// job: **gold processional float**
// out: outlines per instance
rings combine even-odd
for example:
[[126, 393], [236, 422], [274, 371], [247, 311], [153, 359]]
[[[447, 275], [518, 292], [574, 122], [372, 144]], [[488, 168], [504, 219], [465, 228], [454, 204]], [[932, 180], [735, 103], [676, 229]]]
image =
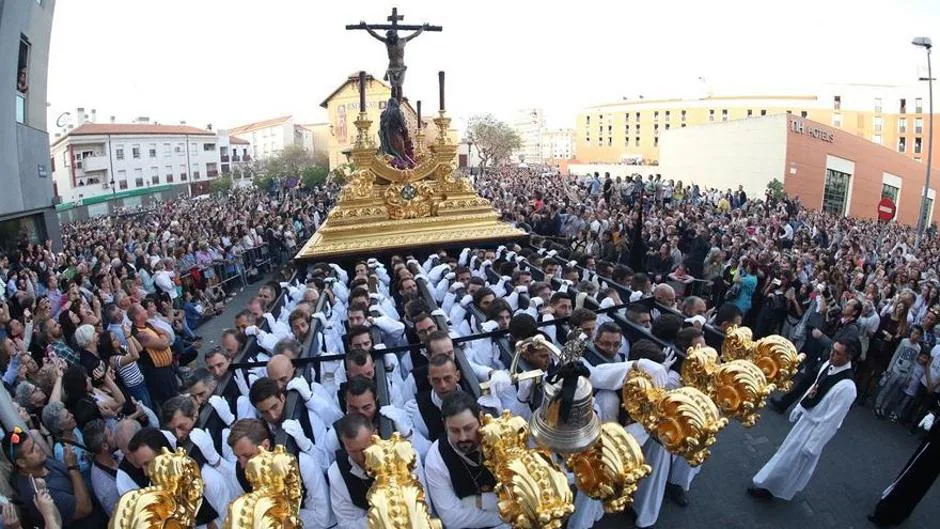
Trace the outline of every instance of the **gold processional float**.
[[[435, 119], [436, 139], [427, 146], [419, 109], [414, 143], [401, 110], [404, 39], [397, 39], [397, 29], [441, 30], [432, 26], [400, 26], [394, 10], [390, 25], [353, 25], [346, 29], [385, 29], [390, 62], [387, 77], [394, 93], [382, 114], [377, 146], [365, 106], [365, 73], [360, 73], [360, 112], [355, 122], [357, 134], [351, 153], [353, 170], [325, 222], [294, 258], [299, 262], [360, 255], [404, 248], [518, 240], [526, 234], [501, 221], [489, 201], [477, 195], [470, 181], [456, 173], [457, 146], [448, 137], [450, 122], [444, 110], [444, 75], [440, 74], [440, 111]], [[638, 482], [650, 472], [638, 442], [617, 422], [601, 424], [593, 408], [594, 389], [580, 364], [583, 342], [571, 341], [560, 350], [539, 335], [515, 345], [513, 367], [522, 351], [531, 347], [548, 349], [558, 365], [551, 377], [539, 371], [511, 375], [514, 380], [542, 377], [543, 404], [528, 422], [505, 411], [496, 417], [484, 415], [480, 432], [484, 463], [495, 477], [500, 518], [518, 529], [560, 529], [576, 507], [565, 469], [572, 474], [577, 489], [602, 503], [606, 512], [620, 512], [630, 504]], [[706, 460], [719, 432], [732, 417], [751, 427], [771, 390], [787, 390], [802, 358], [785, 338], [772, 336], [754, 342], [749, 328], [730, 328], [720, 354], [708, 347], [689, 349], [680, 373], [685, 386], [672, 390], [654, 386], [651, 378], [639, 369], [631, 370], [621, 391], [624, 409], [670, 452], [686, 459], [693, 467]], [[144, 468], [153, 485], [121, 496], [110, 523], [110, 529], [194, 528], [204, 486], [197, 464], [181, 449], [165, 450]], [[376, 480], [368, 492], [370, 529], [443, 529], [426, 506], [426, 492], [414, 474], [417, 455], [411, 444], [396, 432], [387, 441], [376, 436], [366, 453], [366, 471]], [[301, 481], [297, 459], [277, 445], [271, 452], [263, 450], [246, 464], [245, 474], [254, 491], [238, 498], [227, 508], [226, 529], [300, 528]]]

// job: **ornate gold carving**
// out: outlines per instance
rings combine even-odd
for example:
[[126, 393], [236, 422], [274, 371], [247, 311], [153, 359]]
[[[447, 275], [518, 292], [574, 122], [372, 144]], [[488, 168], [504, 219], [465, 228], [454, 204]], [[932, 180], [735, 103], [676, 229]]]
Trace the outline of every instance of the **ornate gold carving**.
[[154, 485], [125, 493], [119, 500], [113, 511], [109, 525], [110, 529], [144, 529], [185, 528], [194, 527], [196, 514], [202, 503], [204, 485], [198, 465], [181, 447], [172, 452], [165, 448], [147, 466], [145, 471]]
[[360, 112], [357, 119], [354, 121], [357, 131], [357, 136], [353, 147], [358, 150], [371, 150], [375, 148], [375, 143], [369, 131], [372, 121], [368, 118], [368, 114], [365, 112]]
[[340, 193], [339, 200], [343, 202], [348, 201], [372, 198], [373, 194], [373, 187], [375, 180], [374, 175], [368, 170], [359, 169], [352, 173], [351, 177]]
[[411, 219], [436, 215], [436, 205], [433, 200], [434, 191], [428, 182], [416, 182], [416, 183], [396, 184], [390, 185], [386, 190], [384, 196], [389, 217], [394, 220]]
[[368, 494], [369, 508], [367, 516], [369, 529], [441, 529], [442, 525], [440, 521], [431, 517], [425, 498], [425, 492], [420, 482], [415, 478], [416, 454], [410, 443], [401, 438], [399, 433], [395, 432], [389, 440], [383, 440], [377, 436], [373, 436], [372, 443], [365, 451], [367, 473], [374, 477], [375, 481]]
[[566, 461], [566, 465], [574, 474], [577, 487], [593, 499], [602, 501], [606, 512], [619, 512], [632, 503], [632, 496], [637, 488], [637, 482], [651, 472], [650, 466], [646, 465], [640, 445], [621, 425], [613, 422], [601, 424], [601, 435], [593, 446], [583, 452], [570, 455]]
[[750, 360], [763, 372], [767, 380], [783, 391], [788, 391], [792, 386], [792, 379], [799, 368], [800, 363], [805, 359], [805, 354], [798, 353], [793, 343], [779, 335], [770, 335], [753, 343], [751, 330], [745, 327], [736, 327], [732, 326], [726, 332], [725, 339], [722, 344], [722, 356], [725, 360], [738, 359]]
[[250, 459], [245, 468], [245, 475], [254, 490], [236, 499], [229, 505], [224, 529], [298, 529], [303, 526], [298, 514], [302, 499], [302, 486], [298, 462], [296, 457], [286, 451], [282, 445], [277, 445], [271, 452], [259, 447], [259, 453]]
[[500, 517], [516, 529], [559, 529], [574, 511], [573, 495], [568, 485], [566, 476], [558, 467], [548, 452], [528, 446], [528, 426], [524, 418], [511, 416], [507, 409], [498, 419], [487, 414], [483, 419], [483, 425], [480, 430], [486, 467], [492, 472], [498, 482], [495, 491], [499, 499], [498, 505]]
[[668, 451], [681, 456], [692, 466], [697, 466], [704, 462], [710, 454], [709, 447], [715, 443], [718, 432], [727, 425], [728, 420], [720, 416], [718, 408], [704, 393], [692, 387], [682, 387], [671, 391], [654, 386], [650, 377], [640, 369], [632, 369], [622, 389], [624, 409], [652, 435], [660, 441]]
[[439, 117], [435, 118], [433, 121], [438, 130], [438, 136], [436, 140], [436, 144], [441, 145], [448, 145], [449, 141], [448, 132], [451, 119], [446, 116], [445, 112], [442, 109], [439, 113]]
[[687, 355], [682, 364], [681, 375], [683, 383], [699, 389], [713, 401], [724, 414], [739, 420], [745, 428], [753, 426], [759, 418], [759, 410], [765, 405], [767, 396], [774, 390], [774, 385], [768, 383], [762, 371], [754, 364], [748, 360], [731, 360], [730, 362], [720, 363], [717, 351], [709, 347], [697, 347], [688, 349]]

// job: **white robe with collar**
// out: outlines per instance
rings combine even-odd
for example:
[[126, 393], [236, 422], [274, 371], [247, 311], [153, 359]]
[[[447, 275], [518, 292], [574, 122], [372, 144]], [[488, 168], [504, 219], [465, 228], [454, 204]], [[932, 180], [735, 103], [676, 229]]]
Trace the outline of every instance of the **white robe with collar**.
[[[801, 491], [809, 481], [821, 456], [821, 451], [838, 430], [856, 398], [857, 391], [853, 380], [849, 378], [840, 381], [834, 385], [815, 407], [806, 410], [799, 403], [790, 414], [790, 421], [796, 423], [775, 454], [753, 478], [754, 486], [769, 490], [775, 497], [786, 500], [791, 500], [797, 492]], [[852, 367], [850, 362], [843, 366], [831, 369], [830, 376]], [[819, 372], [830, 367], [828, 360], [821, 368]]]

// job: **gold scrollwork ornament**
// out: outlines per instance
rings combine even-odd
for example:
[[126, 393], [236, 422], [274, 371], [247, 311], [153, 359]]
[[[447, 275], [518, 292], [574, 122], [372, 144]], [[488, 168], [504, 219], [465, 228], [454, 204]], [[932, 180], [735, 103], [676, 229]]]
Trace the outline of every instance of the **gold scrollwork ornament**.
[[422, 181], [422, 182], [389, 185], [384, 194], [384, 198], [389, 217], [394, 220], [410, 219], [435, 216], [437, 212], [434, 196], [434, 190], [430, 184]]
[[804, 354], [798, 352], [792, 342], [779, 335], [771, 335], [754, 342], [750, 328], [732, 326], [726, 332], [725, 339], [722, 344], [721, 355], [726, 360], [742, 359], [751, 361], [763, 372], [768, 382], [773, 383], [778, 390], [787, 391], [792, 387], [792, 379], [798, 370], [800, 365], [805, 358]]
[[632, 495], [636, 491], [639, 480], [651, 473], [651, 467], [646, 465], [641, 448], [635, 439], [620, 425], [614, 422], [601, 424], [601, 435], [593, 445], [585, 451], [567, 456], [566, 465], [574, 473], [576, 486], [590, 497], [602, 502], [606, 513], [619, 512], [632, 503]]
[[127, 492], [120, 498], [113, 511], [109, 525], [109, 529], [187, 529], [195, 526], [195, 518], [203, 500], [204, 485], [198, 465], [181, 447], [172, 452], [165, 448], [147, 465], [146, 473], [152, 482], [151, 486]]
[[774, 390], [774, 385], [768, 383], [762, 371], [749, 360], [732, 360], [721, 364], [717, 352], [713, 348], [700, 346], [695, 348], [689, 348], [681, 369], [681, 376], [684, 383], [700, 390], [713, 400], [723, 414], [738, 420], [746, 427], [752, 427], [759, 418], [759, 410], [765, 405], [767, 396]]
[[296, 457], [286, 451], [282, 445], [277, 445], [271, 452], [261, 448], [258, 454], [251, 458], [245, 466], [245, 475], [252, 487], [252, 492], [243, 495], [236, 499], [229, 505], [224, 529], [298, 529], [303, 526], [299, 516], [299, 511], [302, 499], [302, 486], [298, 462]]
[[623, 405], [628, 414], [638, 422], [671, 453], [681, 456], [693, 467], [702, 464], [710, 455], [709, 448], [715, 443], [718, 432], [727, 425], [728, 420], [720, 415], [716, 404], [699, 390], [688, 386], [672, 390], [656, 387], [649, 375], [639, 369], [635, 369], [630, 372], [622, 389]]
[[365, 451], [367, 472], [376, 479], [369, 491], [367, 498], [370, 506], [367, 515], [369, 529], [443, 529], [440, 520], [431, 517], [425, 498], [425, 492], [421, 484], [413, 474], [416, 464], [416, 453], [411, 444], [396, 431], [387, 441], [377, 436], [372, 436], [372, 443]]
[[528, 447], [529, 433], [527, 422], [522, 417], [512, 416], [507, 409], [497, 419], [487, 414], [483, 419], [483, 425], [480, 430], [485, 465], [498, 481], [494, 491], [498, 497], [499, 516], [516, 529], [559, 529], [574, 511], [573, 496], [566, 477], [547, 451]]

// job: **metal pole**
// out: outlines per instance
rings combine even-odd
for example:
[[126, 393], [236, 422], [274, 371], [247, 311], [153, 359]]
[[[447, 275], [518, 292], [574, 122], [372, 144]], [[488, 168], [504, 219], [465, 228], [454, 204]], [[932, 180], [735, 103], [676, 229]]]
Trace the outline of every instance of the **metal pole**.
[[933, 117], [933, 100], [931, 58], [931, 48], [927, 47], [928, 87], [929, 92], [928, 97], [929, 112], [928, 125], [929, 126], [928, 139], [927, 166], [926, 171], [925, 184], [922, 199], [920, 216], [915, 244], [915, 249], [919, 249], [924, 230], [929, 219], [926, 218], [929, 213], [927, 206], [928, 194], [930, 184], [932, 157]]

